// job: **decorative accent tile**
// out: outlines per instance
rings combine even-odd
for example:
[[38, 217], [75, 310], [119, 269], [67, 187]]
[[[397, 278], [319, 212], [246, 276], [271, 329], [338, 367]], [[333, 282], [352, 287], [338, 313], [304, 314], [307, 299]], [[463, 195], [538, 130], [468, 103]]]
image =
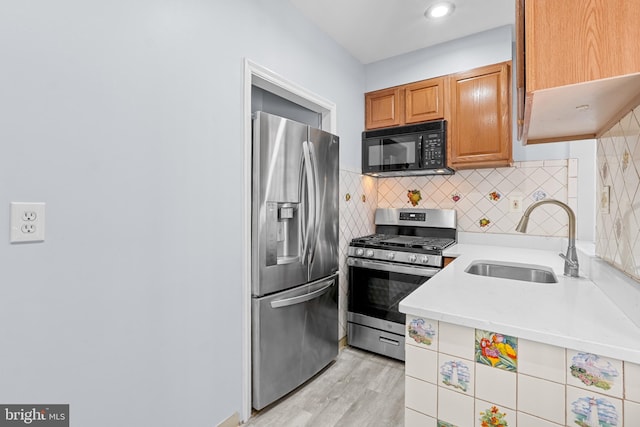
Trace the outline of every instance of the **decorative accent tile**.
[[547, 193], [543, 190], [536, 190], [532, 195], [532, 199], [535, 201], [539, 201], [544, 199], [547, 197]]
[[474, 360], [475, 329], [469, 327], [457, 325], [445, 322], [439, 322], [439, 350], [440, 352], [470, 361]]
[[409, 200], [408, 202], [414, 207], [418, 205], [420, 200], [422, 200], [422, 198], [420, 190], [415, 189], [413, 190], [407, 190], [407, 196]]
[[475, 397], [484, 400], [510, 408], [515, 410], [517, 397], [517, 373], [492, 368], [483, 364], [476, 363], [475, 368]]
[[624, 426], [623, 417], [623, 409], [622, 400], [576, 388], [567, 385], [567, 410], [566, 419], [567, 425], [577, 425], [583, 427], [620, 427]]
[[438, 384], [456, 391], [473, 396], [474, 388], [473, 379], [474, 381], [474, 369], [475, 365], [471, 362], [454, 358], [443, 353], [439, 353], [438, 359], [439, 361]]
[[479, 220], [479, 226], [482, 228], [488, 227], [491, 223], [491, 221], [487, 218], [483, 218]]
[[611, 359], [589, 353], [578, 352], [567, 350], [567, 383], [579, 387], [592, 390], [622, 398], [623, 393], [622, 362], [618, 360]]
[[442, 387], [438, 387], [438, 419], [445, 421], [450, 424], [456, 426], [469, 426], [473, 425], [474, 415], [474, 398]]
[[603, 214], [609, 214], [610, 212], [610, 186], [603, 186], [601, 191], [600, 198], [600, 213]]
[[438, 382], [438, 353], [434, 351], [410, 345], [405, 345], [405, 374], [412, 377], [435, 384]]
[[532, 377], [526, 375], [518, 374], [517, 393], [517, 410], [533, 414], [546, 420], [561, 424], [564, 423], [566, 410], [565, 405], [565, 385]]
[[478, 427], [515, 427], [517, 422], [517, 415], [515, 410], [511, 410], [496, 404], [480, 400], [476, 400], [475, 407], [477, 415], [475, 426]]
[[559, 383], [564, 384], [566, 380], [566, 350], [564, 348], [518, 338], [518, 373], [521, 373]]
[[437, 427], [458, 427], [453, 424], [440, 420], [438, 420], [438, 422]]
[[408, 344], [415, 345], [437, 351], [438, 349], [437, 337], [438, 329], [438, 322], [433, 320], [407, 315], [406, 318], [407, 332], [406, 341]]
[[512, 372], [517, 372], [517, 338], [510, 336], [492, 332], [476, 329], [475, 338], [475, 361], [482, 364]]
[[488, 194], [489, 201], [490, 200], [496, 202], [500, 200], [502, 196], [499, 192], [495, 191], [493, 191]]

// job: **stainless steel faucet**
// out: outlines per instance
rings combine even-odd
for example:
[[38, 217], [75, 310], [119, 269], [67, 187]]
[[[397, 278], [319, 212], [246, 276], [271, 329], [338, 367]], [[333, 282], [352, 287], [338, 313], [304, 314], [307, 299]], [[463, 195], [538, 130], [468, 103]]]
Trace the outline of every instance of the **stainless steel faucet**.
[[565, 260], [564, 269], [564, 275], [575, 277], [579, 277], [579, 268], [578, 259], [575, 246], [576, 226], [576, 219], [575, 214], [571, 208], [564, 203], [554, 199], [544, 199], [539, 201], [535, 202], [526, 209], [521, 219], [516, 228], [517, 232], [525, 233], [528, 225], [529, 217], [532, 211], [539, 206], [545, 204], [553, 204], [559, 206], [565, 210], [569, 217], [568, 246], [566, 254], [558, 254]]

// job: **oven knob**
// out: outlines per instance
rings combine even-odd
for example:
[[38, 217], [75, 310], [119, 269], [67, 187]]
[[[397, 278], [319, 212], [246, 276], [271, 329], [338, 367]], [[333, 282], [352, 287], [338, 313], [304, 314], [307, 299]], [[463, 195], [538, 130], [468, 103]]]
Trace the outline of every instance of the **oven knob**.
[[364, 252], [364, 250], [360, 248], [358, 248], [357, 250], [356, 248], [355, 254], [358, 256], [363, 256]]
[[416, 262], [417, 258], [418, 257], [414, 254], [410, 255], [409, 254], [408, 260], [411, 262]]
[[422, 256], [421, 259], [421, 263], [423, 263], [424, 264], [429, 262], [429, 257], [427, 256]]
[[395, 258], [395, 254], [392, 252], [387, 254], [387, 258], [390, 260], [393, 260]]
[[366, 256], [369, 257], [373, 257], [374, 255], [374, 251], [371, 249], [370, 249], [366, 251]]

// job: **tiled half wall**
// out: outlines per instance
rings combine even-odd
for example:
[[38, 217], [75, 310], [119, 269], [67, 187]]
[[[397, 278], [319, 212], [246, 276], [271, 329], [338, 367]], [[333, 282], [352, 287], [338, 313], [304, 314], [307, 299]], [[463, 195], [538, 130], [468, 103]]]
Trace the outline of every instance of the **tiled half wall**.
[[615, 125], [598, 140], [597, 151], [598, 185], [598, 203], [596, 217], [596, 254], [617, 268], [636, 279], [640, 280], [640, 118], [640, 106], [638, 106]]

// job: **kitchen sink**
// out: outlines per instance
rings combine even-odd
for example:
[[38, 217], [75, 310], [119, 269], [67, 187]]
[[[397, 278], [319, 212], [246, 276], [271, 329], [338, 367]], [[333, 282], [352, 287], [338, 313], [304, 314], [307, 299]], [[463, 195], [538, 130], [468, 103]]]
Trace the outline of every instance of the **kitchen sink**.
[[476, 275], [540, 283], [557, 283], [557, 278], [552, 269], [548, 267], [538, 265], [495, 261], [479, 260], [471, 263], [465, 270], [465, 272]]

